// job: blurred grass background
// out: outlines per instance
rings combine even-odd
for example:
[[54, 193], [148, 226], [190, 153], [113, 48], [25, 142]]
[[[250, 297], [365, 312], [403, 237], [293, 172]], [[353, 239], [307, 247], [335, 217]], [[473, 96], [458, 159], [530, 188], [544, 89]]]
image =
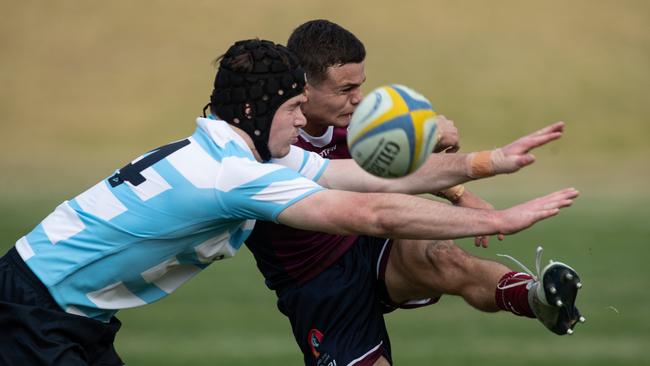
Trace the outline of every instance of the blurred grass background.
[[[438, 111], [457, 122], [465, 151], [495, 147], [556, 120], [567, 121], [566, 137], [536, 152], [537, 164], [514, 175], [468, 185], [499, 208], [565, 186], [575, 186], [583, 193], [576, 205], [555, 218], [484, 250], [474, 250], [469, 240], [461, 240], [462, 246], [489, 258], [505, 251], [532, 265], [535, 245], [544, 244], [547, 257], [571, 263], [582, 275], [585, 286], [578, 303], [589, 321], [572, 337], [554, 337], [534, 321], [513, 318], [510, 314], [486, 315], [472, 310], [457, 299], [445, 298], [433, 308], [395, 312], [387, 317], [396, 365], [463, 365], [479, 362], [484, 365], [545, 365], [558, 362], [576, 365], [649, 365], [650, 319], [647, 273], [650, 203], [648, 162], [650, 62], [650, 4], [646, 1], [404, 1], [249, 1], [245, 2], [199, 1], [0, 1], [0, 213], [0, 248], [7, 249], [62, 201], [75, 195], [144, 151], [190, 134], [211, 90], [214, 69], [211, 62], [236, 40], [257, 37], [284, 43], [295, 26], [309, 19], [328, 18], [353, 31], [368, 47], [366, 92], [384, 83], [403, 83], [427, 95]], [[151, 306], [120, 312], [124, 325], [117, 342], [118, 350], [129, 365], [277, 365], [298, 364], [302, 361], [287, 322], [275, 308], [274, 294], [266, 289], [247, 249], [234, 258], [211, 267], [175, 294]]]

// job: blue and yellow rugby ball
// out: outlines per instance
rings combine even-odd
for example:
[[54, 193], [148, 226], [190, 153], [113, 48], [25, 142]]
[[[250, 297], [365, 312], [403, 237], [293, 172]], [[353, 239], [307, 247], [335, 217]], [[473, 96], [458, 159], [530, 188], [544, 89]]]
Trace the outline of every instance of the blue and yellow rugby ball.
[[436, 115], [429, 101], [422, 95], [407, 87], [396, 84], [377, 88], [365, 97], [354, 112], [348, 129], [347, 142], [352, 157], [364, 170], [381, 177], [400, 177], [411, 173], [418, 169], [425, 161], [436, 145]]

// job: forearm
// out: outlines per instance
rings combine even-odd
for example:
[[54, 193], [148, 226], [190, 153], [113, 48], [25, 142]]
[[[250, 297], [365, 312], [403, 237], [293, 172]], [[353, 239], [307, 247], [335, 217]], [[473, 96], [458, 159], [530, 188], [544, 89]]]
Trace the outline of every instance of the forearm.
[[494, 234], [499, 233], [499, 212], [492, 210], [487, 210], [458, 207], [418, 197], [395, 194], [381, 195], [380, 201], [376, 203], [375, 211], [378, 217], [379, 225], [384, 232], [380, 236], [415, 239], [449, 239]]
[[433, 193], [467, 181], [471, 179], [468, 175], [466, 166], [467, 154], [431, 154], [427, 161], [415, 172], [402, 178], [380, 178], [366, 172], [351, 159], [339, 160], [332, 160], [330, 164], [318, 183], [328, 188], [359, 192], [383, 192], [412, 194]]
[[389, 185], [387, 192], [414, 194], [429, 193], [436, 193], [445, 189], [468, 181], [472, 179], [468, 174], [467, 161], [468, 154], [431, 154], [425, 163], [417, 170], [413, 173], [404, 177], [392, 180], [394, 184]]
[[487, 151], [475, 152], [467, 154], [431, 154], [425, 163], [415, 172], [402, 178], [395, 180], [396, 184], [392, 185], [393, 192], [416, 194], [423, 193], [435, 193], [471, 180], [484, 178], [499, 174], [512, 173], [520, 168], [514, 159], [506, 157], [500, 148]]

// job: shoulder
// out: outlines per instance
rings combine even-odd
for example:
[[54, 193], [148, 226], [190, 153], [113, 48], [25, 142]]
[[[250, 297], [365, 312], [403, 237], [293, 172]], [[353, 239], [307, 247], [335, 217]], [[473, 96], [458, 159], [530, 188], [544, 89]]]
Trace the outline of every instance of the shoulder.
[[243, 151], [250, 152], [252, 157], [252, 152], [250, 148], [239, 134], [237, 134], [233, 128], [225, 121], [205, 118], [197, 118], [196, 122], [197, 126], [196, 131], [194, 135], [204, 136], [206, 138], [210, 140], [210, 142], [220, 148], [224, 148], [230, 145], [234, 146]]

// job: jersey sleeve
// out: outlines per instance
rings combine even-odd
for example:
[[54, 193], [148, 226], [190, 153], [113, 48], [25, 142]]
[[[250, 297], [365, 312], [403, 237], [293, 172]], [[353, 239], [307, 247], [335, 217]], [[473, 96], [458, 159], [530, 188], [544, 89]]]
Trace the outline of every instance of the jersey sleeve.
[[277, 222], [277, 216], [286, 208], [298, 201], [314, 193], [324, 189], [312, 180], [285, 166], [269, 162], [263, 164], [246, 158], [230, 157], [222, 161], [223, 170], [217, 182], [218, 197], [221, 205], [221, 212], [225, 213], [227, 218], [238, 219], [252, 219]]
[[292, 145], [288, 154], [284, 157], [270, 160], [272, 163], [284, 166], [297, 172], [301, 175], [313, 181], [317, 181], [323, 173], [329, 163], [329, 159], [322, 158], [318, 153], [307, 151], [297, 146]]

